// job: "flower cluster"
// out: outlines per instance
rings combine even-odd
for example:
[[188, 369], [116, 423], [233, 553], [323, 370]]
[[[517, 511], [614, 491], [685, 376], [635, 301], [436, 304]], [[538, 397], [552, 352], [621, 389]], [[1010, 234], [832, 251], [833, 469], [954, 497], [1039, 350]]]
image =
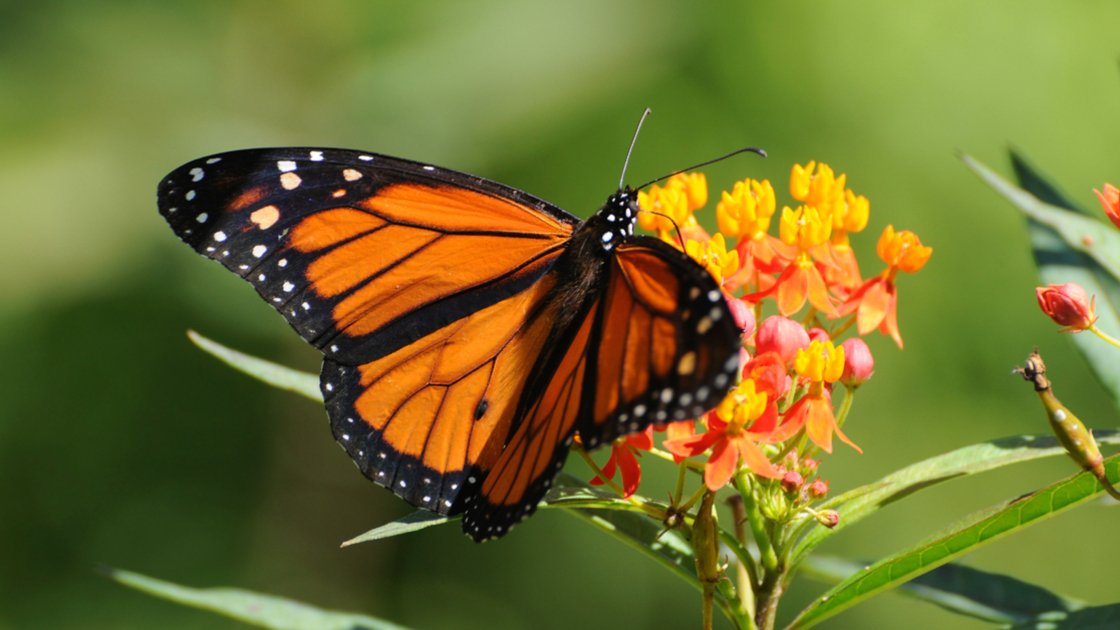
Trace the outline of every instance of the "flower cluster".
[[[594, 483], [600, 484], [622, 471], [622, 490], [627, 498], [636, 491], [641, 472], [636, 455], [649, 450], [702, 470], [706, 491], [714, 491], [747, 475], [763, 492], [759, 504], [769, 518], [780, 521], [808, 513], [823, 523], [834, 515], [814, 513], [807, 505], [828, 493], [827, 481], [807, 481], [817, 470], [816, 452], [832, 453], [833, 436], [861, 452], [842, 430], [856, 389], [871, 377], [875, 365], [869, 349], [859, 336], [838, 339], [854, 325], [861, 336], [878, 329], [903, 347], [897, 321], [897, 272], [914, 273], [923, 267], [932, 252], [912, 233], [885, 226], [876, 251], [886, 265], [882, 272], [864, 281], [848, 236], [868, 226], [869, 200], [847, 188], [846, 175], [837, 175], [827, 164], [794, 165], [788, 190], [797, 207], [784, 206], [778, 214], [775, 190], [769, 181], [743, 180], [721, 193], [714, 211], [718, 232], [710, 235], [695, 217], [708, 201], [706, 178], [700, 173], [680, 174], [639, 194], [639, 225], [686, 253], [707, 269], [721, 286], [737, 322], [744, 330], [740, 380], [720, 404], [701, 418], [660, 426], [615, 442], [610, 459]], [[837, 382], [846, 390], [843, 403], [834, 411], [833, 393]], [[765, 301], [772, 300], [776, 314], [762, 320]], [[660, 450], [655, 447], [654, 432], [667, 431]], [[770, 234], [772, 223], [777, 223], [777, 236]], [[808, 304], [806, 314], [792, 320]]]

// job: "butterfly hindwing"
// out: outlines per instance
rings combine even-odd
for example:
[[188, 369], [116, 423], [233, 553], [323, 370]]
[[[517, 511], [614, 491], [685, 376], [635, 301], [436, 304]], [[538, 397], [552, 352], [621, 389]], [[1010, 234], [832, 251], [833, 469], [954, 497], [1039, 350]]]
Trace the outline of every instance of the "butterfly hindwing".
[[737, 374], [741, 330], [737, 327], [718, 284], [707, 271], [686, 255], [656, 238], [633, 237], [620, 244], [612, 258], [605, 291], [606, 301], [592, 339], [598, 353], [588, 377], [587, 387], [593, 392], [587, 403], [586, 422], [579, 427], [582, 440], [590, 448], [644, 429], [652, 423], [666, 423], [698, 417], [722, 398]]
[[175, 170], [159, 185], [159, 209], [178, 235], [200, 253], [218, 261], [253, 284], [262, 297], [280, 311], [301, 335], [331, 358], [349, 365], [382, 357], [476, 311], [520, 293], [538, 281], [556, 261], [578, 220], [556, 207], [517, 190], [478, 177], [380, 155], [341, 150], [292, 148], [238, 151], [196, 160]]

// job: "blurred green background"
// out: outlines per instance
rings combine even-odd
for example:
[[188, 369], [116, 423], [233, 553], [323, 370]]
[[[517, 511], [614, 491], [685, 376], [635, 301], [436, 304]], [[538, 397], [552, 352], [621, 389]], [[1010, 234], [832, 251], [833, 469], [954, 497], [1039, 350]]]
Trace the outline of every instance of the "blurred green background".
[[[233, 585], [376, 615], [422, 630], [473, 628], [674, 628], [699, 626], [699, 595], [647, 560], [561, 512], [545, 511], [502, 541], [475, 546], [453, 526], [342, 550], [338, 542], [408, 512], [403, 502], [365, 480], [333, 443], [322, 407], [235, 373], [191, 346], [183, 333], [190, 327], [231, 346], [314, 372], [319, 359], [246, 284], [180, 245], [155, 210], [155, 184], [176, 165], [206, 154], [246, 147], [295, 144], [360, 148], [444, 165], [512, 184], [585, 216], [613, 191], [630, 134], [643, 106], [654, 109], [631, 161], [630, 182], [642, 181], [748, 144], [765, 148], [770, 158], [741, 157], [706, 169], [713, 195], [742, 177], [771, 178], [785, 203], [791, 164], [825, 160], [872, 202], [871, 226], [854, 240], [867, 274], [879, 269], [873, 244], [886, 223], [917, 232], [935, 254], [920, 275], [901, 277], [899, 315], [906, 351], [876, 333], [867, 337], [879, 365], [845, 429], [866, 454], [840, 447], [821, 470], [835, 490], [849, 489], [919, 459], [974, 442], [1047, 428], [1035, 396], [1009, 369], [1039, 344], [1062, 399], [1091, 426], [1117, 426], [1116, 411], [1068, 343], [1034, 303], [1035, 272], [1020, 216], [962, 166], [954, 154], [961, 149], [1007, 173], [1006, 147], [1012, 141], [1088, 207], [1097, 207], [1090, 189], [1120, 178], [1119, 4], [1106, 2], [773, 3], [570, 0], [563, 2], [375, 2], [42, 0], [0, 3], [0, 392], [0, 628], [234, 628], [236, 623], [139, 595], [97, 576], [94, 566], [108, 564], [195, 586]], [[1093, 504], [965, 557], [966, 564], [1015, 576], [1097, 604], [1116, 601], [1117, 513]], [[964, 514], [1077, 472], [1070, 461], [1052, 459], [935, 487], [834, 538], [821, 551], [872, 560], [902, 548]], [[889, 628], [904, 614], [909, 628], [984, 627], [920, 603], [885, 594], [833, 619], [824, 628]], [[798, 579], [781, 612], [786, 620], [824, 587]], [[650, 462], [646, 483], [665, 483], [673, 474]]]

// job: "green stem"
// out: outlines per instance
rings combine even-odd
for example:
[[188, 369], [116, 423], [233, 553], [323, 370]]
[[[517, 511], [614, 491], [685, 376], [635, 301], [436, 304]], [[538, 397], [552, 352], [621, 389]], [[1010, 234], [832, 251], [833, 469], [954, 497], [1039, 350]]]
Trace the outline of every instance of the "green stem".
[[673, 496], [673, 504], [678, 505], [682, 499], [688, 468], [687, 463], [687, 459], [682, 460], [678, 468], [678, 476], [674, 495]]
[[838, 427], [842, 427], [850, 411], [854, 397], [855, 389], [845, 387], [845, 396], [840, 408], [836, 416], [836, 423]]
[[813, 320], [817, 313], [817, 309], [815, 307], [811, 307], [808, 312], [806, 316], [801, 323], [803, 327], [807, 328], [811, 326]]
[[707, 486], [702, 483], [695, 493], [692, 495], [686, 503], [678, 507], [679, 512], [683, 514], [688, 512], [694, 504], [702, 498], [708, 490]]
[[1119, 341], [1108, 335], [1098, 328], [1095, 324], [1091, 324], [1088, 329], [1096, 334], [1102, 339], [1111, 344], [1119, 348], [1120, 348], [1120, 341]]
[[838, 328], [830, 333], [830, 338], [834, 340], [842, 334], [856, 322], [857, 316], [853, 314], [849, 319]]
[[726, 499], [731, 508], [734, 521], [735, 534], [733, 540], [742, 548], [742, 552], [736, 550], [735, 546], [728, 543], [727, 539], [732, 537], [725, 531], [721, 531], [721, 538], [736, 554], [738, 561], [736, 569], [739, 599], [752, 618], [755, 611], [754, 590], [760, 583], [754, 562], [747, 549], [747, 537], [745, 525], [747, 520], [742, 499], [739, 495], [732, 495]]
[[785, 446], [774, 456], [769, 459], [773, 463], [779, 463], [788, 453], [792, 451], [804, 435], [806, 431], [805, 427], [802, 427], [791, 439], [787, 441]]
[[743, 501], [748, 523], [749, 523], [756, 543], [759, 549], [760, 561], [768, 574], [778, 569], [778, 559], [773, 547], [771, 539], [766, 527], [766, 522], [755, 501], [746, 471], [740, 471], [735, 478], [736, 486]]

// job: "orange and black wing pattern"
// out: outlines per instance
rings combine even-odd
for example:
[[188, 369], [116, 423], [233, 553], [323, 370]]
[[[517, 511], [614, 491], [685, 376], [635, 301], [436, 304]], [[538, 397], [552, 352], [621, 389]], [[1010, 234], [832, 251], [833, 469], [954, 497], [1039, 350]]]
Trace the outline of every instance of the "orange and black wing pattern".
[[467, 174], [380, 155], [345, 150], [286, 148], [238, 151], [199, 159], [175, 170], [158, 186], [159, 209], [179, 237], [199, 252], [248, 280], [266, 301], [278, 309], [301, 336], [338, 362], [354, 365], [381, 358], [475, 312], [516, 295], [534, 285], [556, 261], [578, 220], [556, 207], [517, 190]]
[[[631, 236], [616, 229], [632, 214], [611, 213], [609, 205], [580, 229], [571, 248], [594, 252], [595, 246], [580, 247], [582, 241], [606, 245], [599, 250], [602, 263], [573, 323], [556, 332], [556, 351], [541, 359], [528, 381], [531, 390], [523, 397], [517, 425], [500, 457], [479, 481], [479, 493], [466, 499], [463, 530], [478, 541], [500, 536], [534, 512], [563, 465], [576, 432], [589, 450], [654, 424], [697, 417], [717, 404], [732, 384], [739, 367], [740, 334], [718, 285], [708, 272], [684, 254], [657, 239]], [[563, 275], [564, 259], [555, 273]]]

